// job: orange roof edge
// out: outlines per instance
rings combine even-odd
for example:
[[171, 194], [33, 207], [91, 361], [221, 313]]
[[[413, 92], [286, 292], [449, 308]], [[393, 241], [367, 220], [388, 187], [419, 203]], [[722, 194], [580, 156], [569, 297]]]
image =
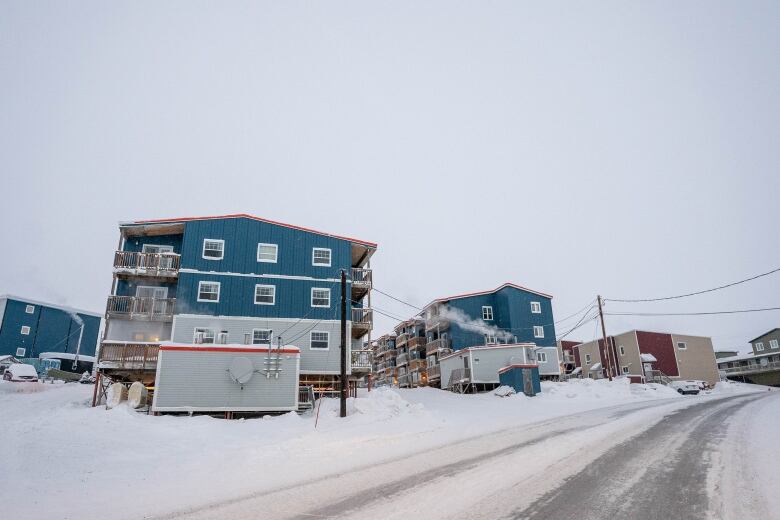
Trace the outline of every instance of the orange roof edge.
[[494, 293], [506, 287], [511, 287], [529, 292], [551, 299], [554, 296], [509, 282], [507, 282], [492, 290], [475, 292], [440, 298], [435, 299], [423, 308], [429, 307], [433, 303], [468, 297]]

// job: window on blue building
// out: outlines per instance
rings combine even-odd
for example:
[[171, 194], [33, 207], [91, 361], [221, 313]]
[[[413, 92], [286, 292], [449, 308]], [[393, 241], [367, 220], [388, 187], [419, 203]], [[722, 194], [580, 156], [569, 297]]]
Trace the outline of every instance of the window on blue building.
[[26, 305], [26, 307], [25, 312], [28, 314], [33, 314], [35, 309], [33, 305]]
[[198, 295], [197, 302], [218, 302], [220, 293], [220, 282], [214, 282], [200, 281], [198, 288]]
[[534, 326], [533, 329], [535, 338], [544, 338], [544, 327], [542, 326]]
[[219, 260], [223, 259], [224, 255], [224, 240], [210, 239], [204, 239], [203, 249], [203, 253], [202, 255], [204, 259], [215, 260]]
[[330, 307], [330, 289], [326, 288], [311, 288], [311, 307]]
[[24, 335], [29, 335], [30, 333], [30, 327], [28, 326], [22, 326], [21, 329], [21, 334]]
[[277, 263], [278, 251], [278, 244], [258, 243], [257, 260], [258, 262], [273, 263]]
[[275, 305], [275, 290], [277, 288], [273, 285], [261, 285], [257, 284], [255, 290], [255, 304], [260, 305]]
[[313, 248], [312, 264], [318, 266], [331, 266], [331, 249], [325, 248]]
[[541, 307], [540, 302], [532, 302], [530, 303], [531, 307], [531, 312], [535, 314], [540, 314], [541, 312]]
[[494, 320], [493, 319], [493, 311], [492, 306], [482, 306], [482, 319], [488, 321]]

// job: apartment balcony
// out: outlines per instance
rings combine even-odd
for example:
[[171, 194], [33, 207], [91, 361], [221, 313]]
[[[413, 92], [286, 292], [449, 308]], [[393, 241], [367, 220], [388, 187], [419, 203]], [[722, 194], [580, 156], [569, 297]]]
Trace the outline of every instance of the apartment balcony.
[[352, 281], [351, 286], [351, 298], [357, 301], [366, 296], [372, 287], [372, 269], [356, 268], [352, 268], [351, 273], [351, 277]]
[[138, 252], [116, 251], [114, 259], [114, 271], [117, 276], [147, 276], [174, 279], [178, 277], [181, 257], [177, 254], [173, 253], [144, 253]]
[[776, 361], [772, 362], [768, 362], [763, 364], [759, 363], [753, 363], [740, 366], [721, 368], [719, 370], [728, 376], [732, 376], [752, 374], [767, 372], [780, 371], [780, 361]]
[[352, 308], [352, 336], [356, 339], [360, 338], [366, 334], [372, 329], [373, 321], [373, 313], [372, 309], [366, 308]]
[[429, 382], [435, 381], [440, 379], [441, 373], [441, 369], [440, 365], [436, 365], [427, 367], [427, 377]]
[[104, 369], [129, 370], [156, 370], [159, 351], [159, 344], [153, 343], [109, 341], [102, 341], [98, 358], [98, 365], [102, 371]]
[[564, 352], [563, 359], [564, 364], [575, 364], [576, 362], [574, 356], [571, 354], [565, 354]]
[[436, 316], [433, 316], [426, 320], [425, 325], [426, 331], [431, 331], [435, 330], [440, 331], [444, 331], [450, 328], [450, 320], [440, 315]]
[[408, 365], [408, 369], [410, 372], [415, 371], [420, 372], [424, 372], [427, 367], [427, 362], [423, 359], [418, 359], [410, 359]]
[[407, 343], [407, 349], [416, 349], [421, 348], [425, 346], [427, 342], [427, 337], [421, 337], [417, 336], [409, 339]]
[[351, 353], [351, 363], [352, 373], [366, 373], [371, 372], [372, 366], [372, 350], [353, 350]]
[[440, 339], [433, 340], [427, 343], [426, 348], [426, 354], [431, 355], [444, 352], [449, 352], [451, 349], [451, 341], [446, 338], [438, 338]]
[[402, 353], [397, 355], [396, 362], [396, 366], [399, 367], [407, 365], [409, 361], [409, 354], [407, 353]]
[[411, 337], [412, 336], [408, 333], [402, 333], [396, 337], [396, 348], [398, 348], [406, 344]]
[[176, 299], [172, 298], [160, 299], [148, 297], [120, 296], [109, 296], [106, 311], [108, 318], [114, 318], [149, 321], [161, 321], [163, 322], [172, 321]]

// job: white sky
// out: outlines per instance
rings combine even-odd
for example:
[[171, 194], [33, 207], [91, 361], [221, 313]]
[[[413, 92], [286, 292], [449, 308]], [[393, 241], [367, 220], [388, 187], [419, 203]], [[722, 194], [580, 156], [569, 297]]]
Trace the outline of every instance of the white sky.
[[[708, 288], [780, 266], [778, 187], [780, 6], [777, 2], [452, 2], [38, 2], [0, 0], [0, 171], [2, 175], [0, 290], [101, 311], [111, 284], [111, 264], [119, 220], [243, 212], [380, 242], [373, 264], [376, 287], [420, 305], [437, 296], [493, 288], [507, 280], [553, 294], [557, 318], [573, 313], [599, 292], [608, 297], [653, 297]], [[608, 317], [608, 333], [634, 328], [712, 335], [717, 347], [744, 346], [748, 340], [780, 324], [780, 311], [745, 315], [682, 318]], [[610, 305], [610, 310], [701, 311], [780, 306], [780, 273], [740, 287], [672, 303]], [[406, 317], [412, 310], [375, 293], [374, 306]], [[573, 338], [592, 339], [593, 324], [574, 333]], [[380, 317], [375, 336], [394, 325]]]

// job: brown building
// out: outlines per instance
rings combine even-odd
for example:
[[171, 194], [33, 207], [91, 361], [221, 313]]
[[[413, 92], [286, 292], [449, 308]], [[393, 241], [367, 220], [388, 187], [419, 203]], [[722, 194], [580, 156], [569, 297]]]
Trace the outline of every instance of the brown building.
[[602, 378], [607, 376], [607, 371], [611, 367], [613, 375], [623, 375], [631, 377], [632, 382], [680, 380], [701, 380], [713, 384], [719, 380], [719, 376], [711, 338], [669, 333], [661, 333], [634, 330], [624, 333], [607, 337], [609, 351], [602, 340], [588, 342], [573, 347], [584, 377]]

